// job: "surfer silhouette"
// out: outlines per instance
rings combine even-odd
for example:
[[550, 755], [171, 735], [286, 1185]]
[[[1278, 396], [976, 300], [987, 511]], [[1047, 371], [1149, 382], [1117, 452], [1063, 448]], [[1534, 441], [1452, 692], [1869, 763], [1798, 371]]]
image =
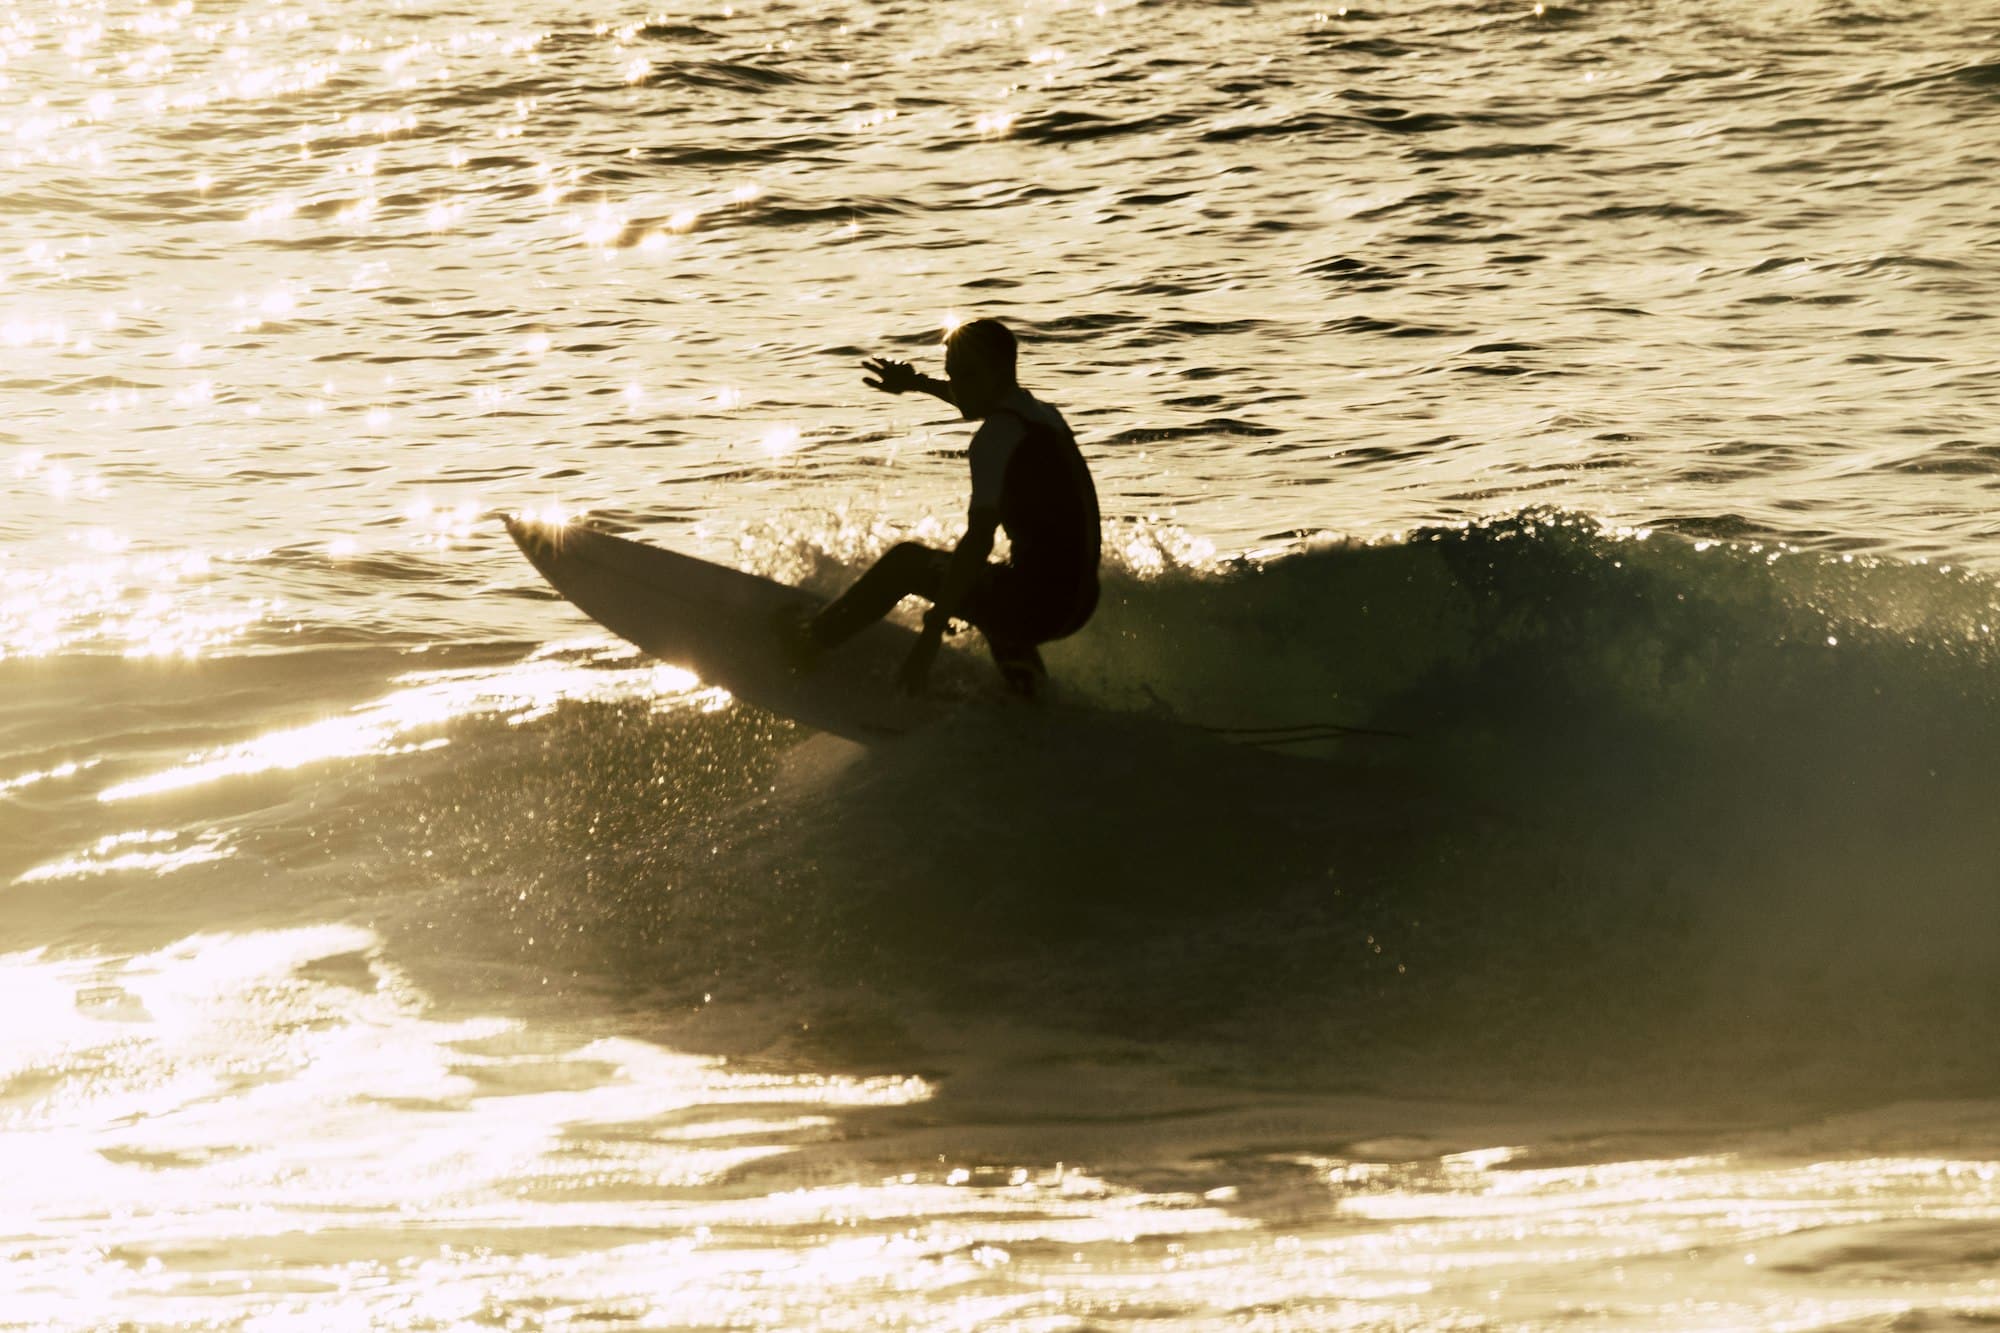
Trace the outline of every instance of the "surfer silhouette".
[[[956, 617], [980, 629], [1010, 690], [1032, 698], [1047, 675], [1036, 645], [1072, 635], [1088, 621], [1098, 603], [1099, 511], [1090, 472], [1062, 415], [1021, 388], [1016, 377], [1016, 339], [997, 320], [981, 319], [959, 325], [945, 339], [945, 381], [921, 374], [906, 362], [877, 358], [863, 361], [868, 386], [893, 395], [917, 390], [936, 396], [981, 423], [970, 444], [971, 497], [966, 533], [950, 552], [909, 541], [894, 546], [835, 601], [795, 628], [794, 659], [802, 667], [882, 617], [907, 595], [931, 601], [920, 636], [899, 673], [900, 689], [921, 693], [949, 622]], [[991, 561], [996, 531], [1005, 529], [1011, 545], [1009, 560]]]

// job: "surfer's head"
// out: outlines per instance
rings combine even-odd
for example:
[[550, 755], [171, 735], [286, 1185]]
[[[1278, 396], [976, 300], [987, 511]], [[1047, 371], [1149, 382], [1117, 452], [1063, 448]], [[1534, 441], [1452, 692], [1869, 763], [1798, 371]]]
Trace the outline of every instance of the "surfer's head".
[[946, 336], [945, 370], [952, 386], [953, 401], [967, 419], [983, 418], [1004, 395], [1016, 386], [1016, 341], [1012, 333], [997, 320], [982, 318], [958, 326]]

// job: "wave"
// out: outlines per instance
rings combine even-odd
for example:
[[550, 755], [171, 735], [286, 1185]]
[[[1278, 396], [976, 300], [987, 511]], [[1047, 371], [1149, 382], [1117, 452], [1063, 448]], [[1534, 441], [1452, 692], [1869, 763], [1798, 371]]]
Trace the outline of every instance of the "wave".
[[1369, 106], [1351, 114], [1308, 112], [1291, 115], [1275, 121], [1236, 124], [1205, 130], [1198, 137], [1204, 143], [1236, 143], [1248, 140], [1301, 135], [1343, 137], [1358, 129], [1401, 133], [1422, 134], [1456, 128], [1462, 123], [1460, 119], [1443, 113], [1415, 111], [1393, 106]]
[[815, 83], [816, 79], [796, 69], [764, 63], [754, 57], [745, 59], [680, 60], [656, 62], [640, 81], [644, 87], [678, 87], [763, 92], [774, 87]]
[[1135, 135], [1166, 133], [1189, 124], [1193, 118], [1189, 113], [1161, 113], [1130, 120], [1084, 112], [1057, 109], [1023, 117], [1011, 126], [1013, 138], [1027, 142], [1049, 144], [1068, 144]]
[[662, 714], [633, 703], [578, 703], [369, 814], [375, 846], [424, 845], [422, 937], [467, 933], [565, 972], [613, 972], [693, 1013], [698, 997], [795, 1006], [822, 1034], [866, 1029], [873, 1050], [912, 1012], [1005, 1014], [1134, 1039], [1205, 1043], [1274, 1079], [1401, 1088], [1626, 1077], [1867, 1092], [1992, 1082], [1981, 1035], [2000, 1014], [2000, 943], [1990, 889], [2000, 838], [1987, 812], [2000, 792], [2000, 689], [1993, 680], [1994, 587], [1961, 572], [1611, 530], [1566, 514], [1533, 513], [1366, 546], [1330, 544], [1222, 566], [1165, 562], [1127, 543], [1094, 625], [1048, 653], [1067, 701], [1043, 712], [968, 715], [900, 746], [852, 753], [750, 712]]
[[[1382, 879], [1373, 936], [1429, 979], [1575, 1029], [1603, 1018], [1630, 1043], [1766, 1060], [1821, 1019], [1877, 1056], [1913, 1075], [1961, 1068], [1977, 1045], [1970, 1024], [1993, 1016], [1996, 925], [1988, 884], [2000, 866], [2000, 838], [1986, 812], [2000, 791], [2000, 689], [1993, 672], [2000, 609], [1992, 583], [1960, 571], [1612, 531], [1567, 515], [1534, 513], [1368, 547], [1331, 547], [1201, 578], [1163, 577], [1108, 600], [1104, 621], [1068, 664], [1100, 699], [1156, 701], [1183, 717], [1248, 727], [1324, 717], [1408, 739], [1337, 742], [1338, 749], [1427, 784], [1437, 803], [1421, 852]], [[1406, 998], [1424, 989], [1400, 971], [1392, 989]]]
[[[543, 969], [551, 984], [619, 989], [697, 1045], [719, 1006], [788, 1014], [777, 1040], [833, 1064], [906, 1055], [916, 1025], [994, 1018], [1211, 1051], [1239, 1077], [1414, 1092], [1621, 1083], [1864, 1096], [1993, 1086], [1987, 1033], [2000, 1014], [2000, 935], [1991, 885], [2000, 864], [2000, 680], [1994, 673], [2000, 589], [1962, 570], [1807, 553], [1768, 543], [1622, 531], [1559, 512], [1533, 512], [1370, 544], [1298, 543], [1255, 561], [1179, 558], [1152, 533], [1118, 532], [1098, 619], [1047, 652], [1062, 694], [1048, 709], [972, 711], [903, 743], [863, 752], [694, 694], [666, 708], [623, 687], [540, 703], [528, 716], [459, 716], [351, 761], [245, 830], [214, 824], [230, 857], [177, 869], [153, 910], [191, 901], [220, 929], [230, 902], [266, 902], [228, 877], [280, 878], [294, 901], [348, 901], [416, 972]], [[810, 559], [830, 587], [868, 554], [806, 543], [772, 560]], [[200, 795], [185, 791], [131, 810], [154, 830]]]

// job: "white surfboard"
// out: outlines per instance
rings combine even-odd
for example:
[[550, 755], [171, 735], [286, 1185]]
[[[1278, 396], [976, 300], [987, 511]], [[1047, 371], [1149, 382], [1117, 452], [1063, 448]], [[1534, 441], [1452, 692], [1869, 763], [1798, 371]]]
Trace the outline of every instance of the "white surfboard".
[[918, 636], [911, 628], [881, 621], [825, 655], [812, 672], [795, 674], [782, 657], [778, 625], [787, 609], [817, 609], [818, 599], [800, 589], [684, 554], [573, 525], [552, 525], [515, 517], [507, 520], [508, 530], [529, 560], [563, 596], [598, 623], [661, 660], [686, 669], [744, 701], [847, 739], [869, 744], [902, 735], [936, 719], [955, 705], [950, 654], [941, 654], [934, 677], [947, 692], [913, 699], [895, 689], [896, 674]]

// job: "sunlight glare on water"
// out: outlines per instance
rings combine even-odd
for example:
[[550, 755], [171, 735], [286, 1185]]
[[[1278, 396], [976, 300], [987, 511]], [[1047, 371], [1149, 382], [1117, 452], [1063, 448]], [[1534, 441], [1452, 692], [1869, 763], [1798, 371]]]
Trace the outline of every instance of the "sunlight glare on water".
[[[1294, 1222], [1276, 1245], [1229, 1208], [1237, 1190], [1135, 1192], [1061, 1164], [953, 1160], [869, 1180], [865, 1163], [837, 1165], [840, 1117], [920, 1106], [932, 1090], [917, 1077], [834, 1078], [757, 1073], [626, 1037], [541, 1031], [499, 1018], [441, 1019], [358, 928], [327, 926], [243, 935], [201, 935], [127, 959], [0, 958], [0, 989], [18, 1026], [0, 1074], [47, 1083], [41, 1096], [0, 1101], [10, 1211], [53, 1225], [31, 1262], [9, 1265], [4, 1288], [13, 1317], [67, 1325], [111, 1298], [141, 1320], [379, 1319], [444, 1321], [569, 1306], [572, 1326], [814, 1323], [840, 1329], [946, 1311], [970, 1323], [1166, 1314], [1223, 1317], [1247, 1288], [1298, 1327], [1378, 1327], [1471, 1311], [1508, 1323], [1546, 1310], [1534, 1274], [1563, 1268], [1571, 1306], [1694, 1328], [1801, 1328], [1905, 1313], [1913, 1304], [1862, 1282], [1816, 1289], [1785, 1273], [1812, 1266], [1821, 1230], [1922, 1225], [1939, 1235], [1990, 1216], [1999, 1202], [1992, 1162], [1908, 1157], [1799, 1162], [1725, 1154], [1540, 1167], [1503, 1148], [1414, 1160], [1275, 1158], [1262, 1170], [1287, 1183]], [[863, 1178], [752, 1194], [701, 1189], [790, 1154]], [[1969, 1272], [1938, 1294], [1963, 1317], [2000, 1309], [1991, 1281]]]
[[144, 797], [232, 777], [284, 771], [308, 764], [373, 755], [390, 756], [440, 748], [450, 743], [444, 737], [417, 738], [449, 722], [470, 715], [498, 715], [514, 726], [532, 722], [564, 701], [645, 698], [661, 709], [688, 708], [696, 695], [713, 694], [688, 671], [656, 663], [620, 670], [543, 658], [500, 672], [470, 669], [411, 674], [402, 681], [403, 688], [340, 717], [268, 733], [218, 752], [192, 755], [174, 767], [104, 788], [97, 798], [108, 803]]
[[[429, 1019], [424, 999], [381, 962], [366, 931], [334, 926], [241, 936], [194, 936], [153, 954], [119, 960], [0, 958], [0, 989], [27, 1038], [9, 1044], [0, 1072], [15, 1082], [69, 1068], [40, 1099], [0, 1102], [10, 1211], [70, 1219], [27, 1264], [9, 1264], [4, 1289], [11, 1318], [83, 1323], [108, 1295], [131, 1301], [144, 1319], [176, 1319], [196, 1298], [218, 1299], [242, 1316], [314, 1312], [336, 1321], [417, 1309], [422, 1317], [463, 1318], [468, 1285], [483, 1286], [512, 1264], [510, 1234], [574, 1237], [562, 1250], [618, 1249], [682, 1211], [670, 1196], [816, 1136], [831, 1109], [908, 1104], [928, 1095], [917, 1078], [851, 1079], [758, 1075], [624, 1038], [530, 1034], [505, 1019]], [[654, 1258], [699, 1250], [706, 1235], [763, 1220], [714, 1205], [692, 1209]], [[578, 1155], [565, 1130], [580, 1123], [626, 1127], [601, 1153]], [[383, 1262], [378, 1242], [403, 1230], [412, 1209], [430, 1216], [429, 1235], [395, 1242], [409, 1260]], [[557, 1258], [528, 1261], [529, 1288], [560, 1288], [571, 1265]], [[642, 1179], [663, 1196], [656, 1204], [615, 1196]]]

